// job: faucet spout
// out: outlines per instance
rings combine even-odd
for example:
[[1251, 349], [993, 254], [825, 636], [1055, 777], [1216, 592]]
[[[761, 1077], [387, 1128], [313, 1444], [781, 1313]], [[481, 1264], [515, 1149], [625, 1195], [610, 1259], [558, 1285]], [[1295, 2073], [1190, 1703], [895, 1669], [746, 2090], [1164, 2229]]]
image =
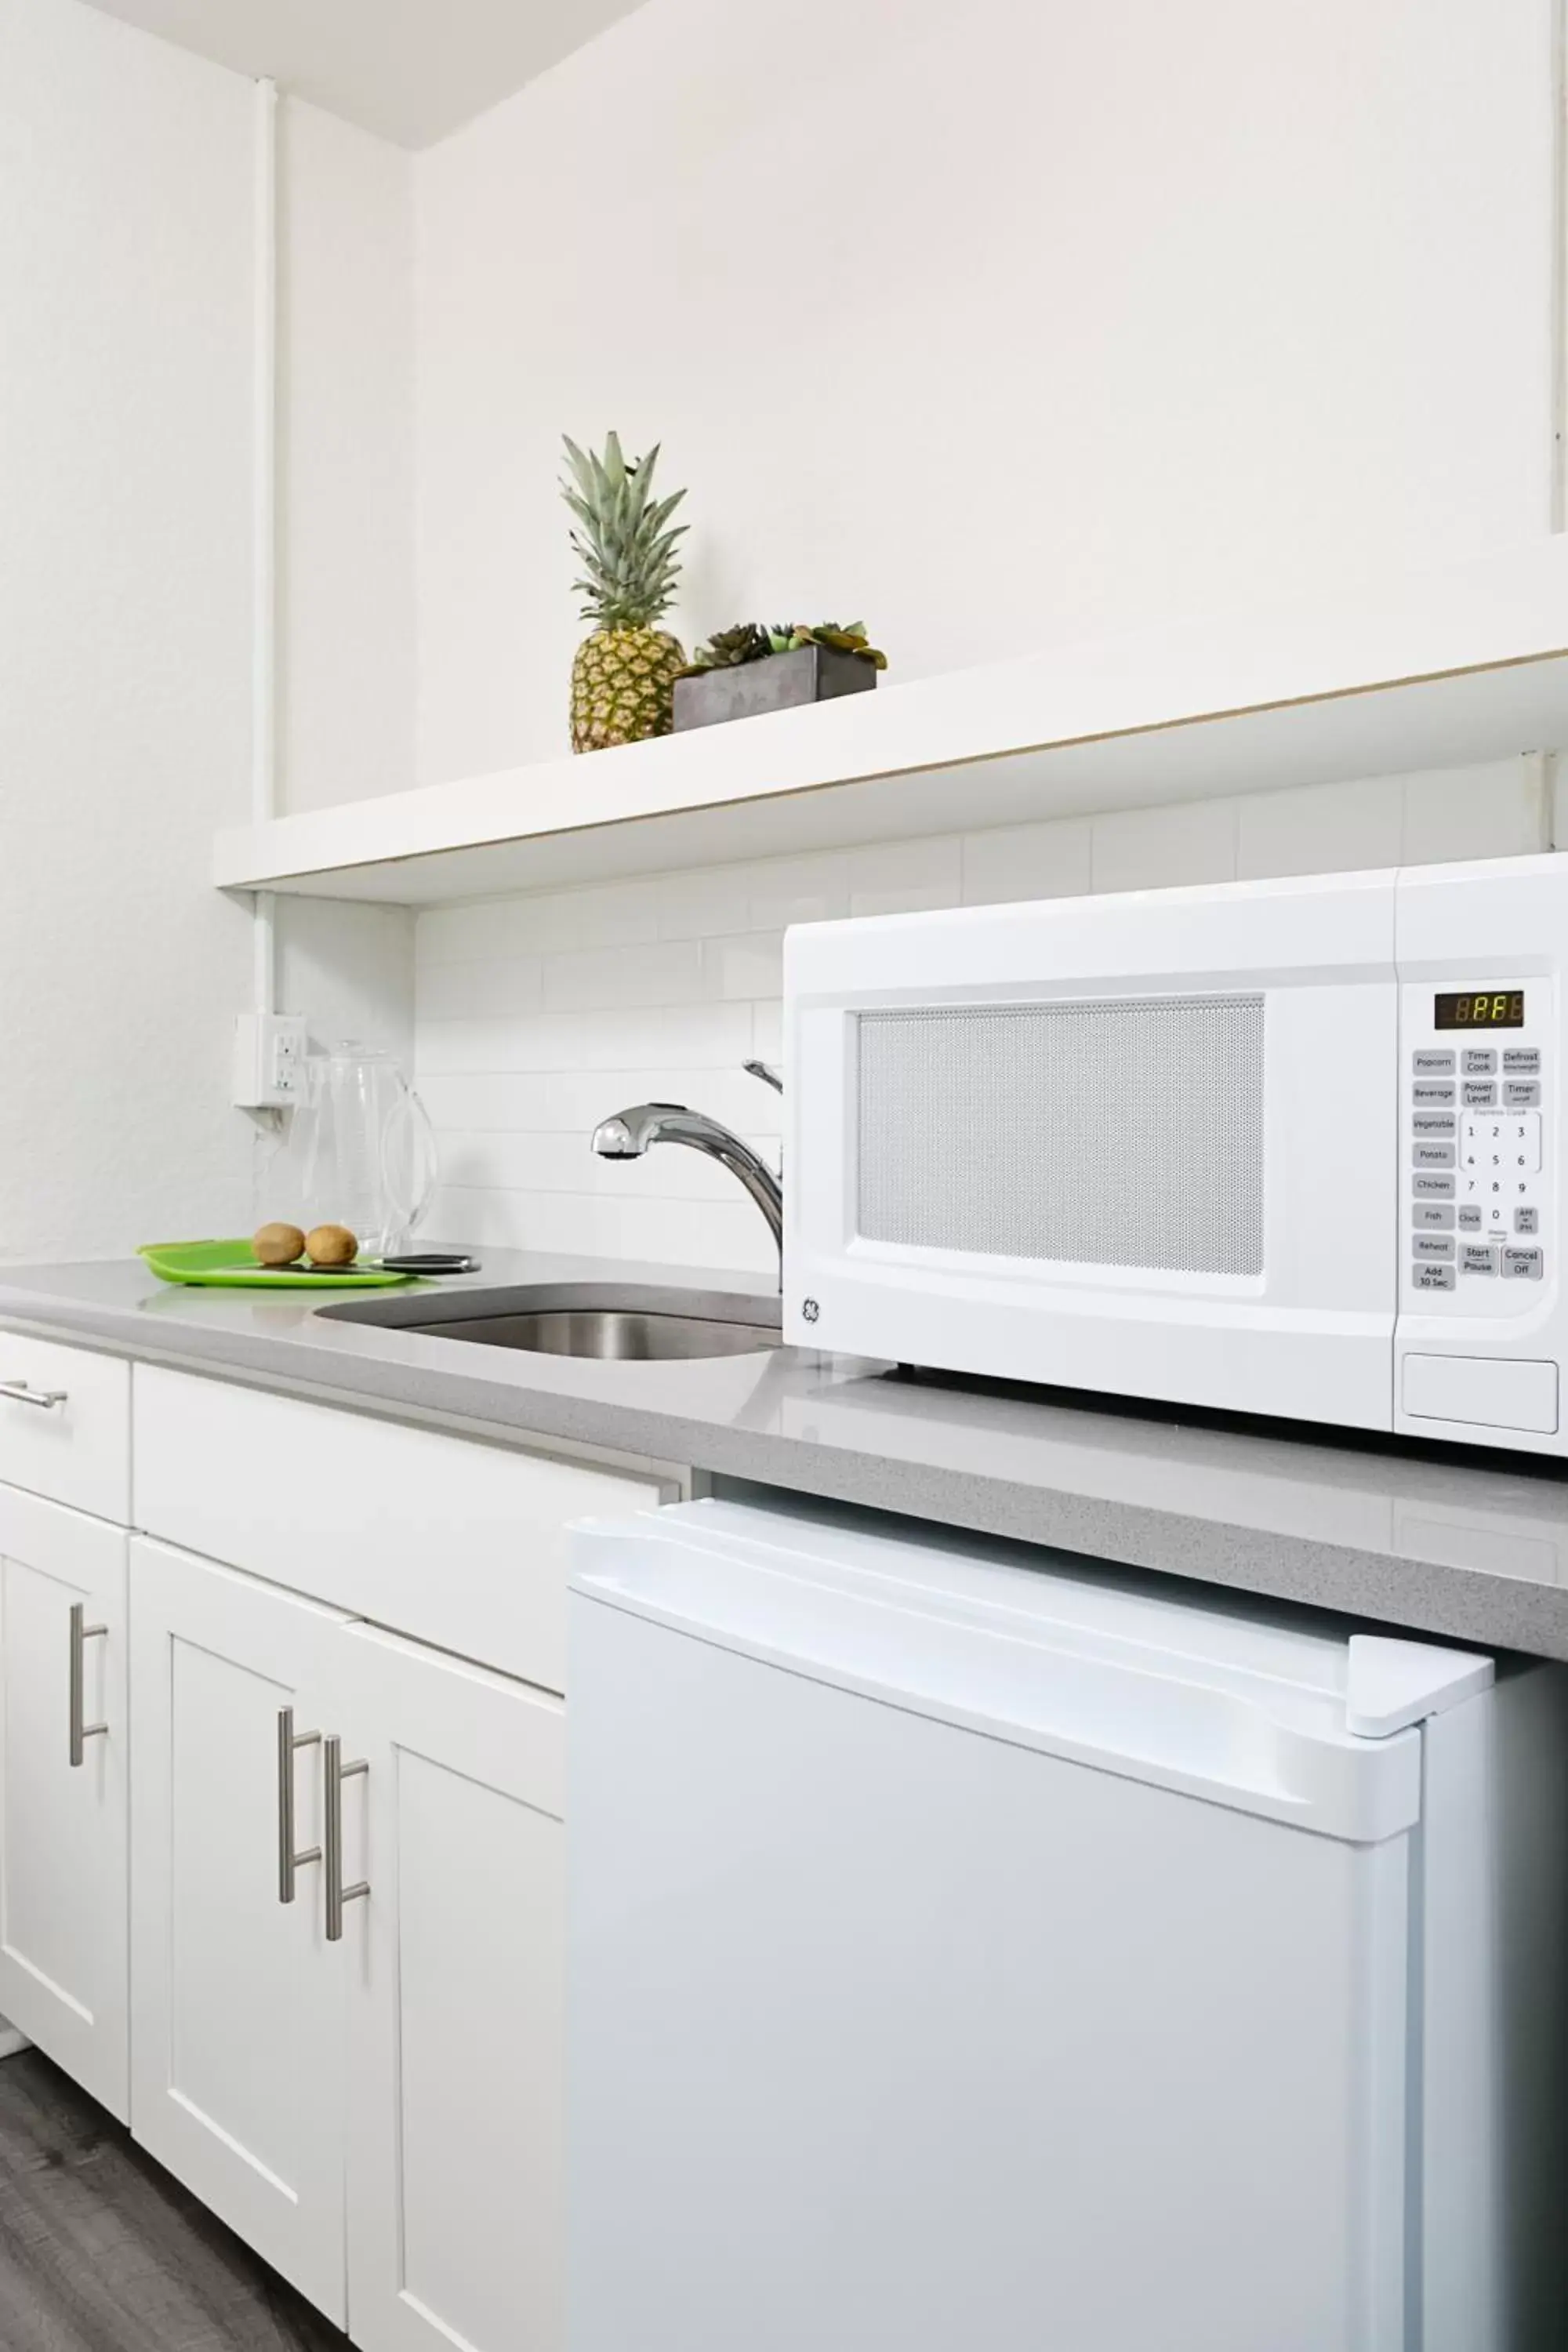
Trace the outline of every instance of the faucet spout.
[[717, 1120], [679, 1104], [649, 1103], [629, 1107], [604, 1120], [594, 1131], [591, 1148], [601, 1157], [617, 1160], [639, 1159], [655, 1144], [672, 1143], [693, 1149], [716, 1160], [737, 1178], [763, 1215], [780, 1255], [782, 1286], [784, 1203], [781, 1180], [750, 1145]]

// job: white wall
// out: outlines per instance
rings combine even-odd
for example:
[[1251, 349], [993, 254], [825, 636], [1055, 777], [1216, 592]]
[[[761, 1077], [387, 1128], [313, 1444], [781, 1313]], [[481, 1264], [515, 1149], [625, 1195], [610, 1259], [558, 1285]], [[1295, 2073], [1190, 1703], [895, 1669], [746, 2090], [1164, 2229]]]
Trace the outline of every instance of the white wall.
[[413, 195], [411, 155], [313, 107], [286, 99], [279, 108], [279, 799], [282, 809], [307, 808], [401, 789], [414, 782], [415, 594], [413, 530]]
[[739, 1067], [747, 1057], [778, 1058], [783, 927], [840, 916], [1532, 851], [1552, 845], [1552, 818], [1544, 762], [1535, 759], [1009, 828], [433, 910], [417, 919], [418, 1081], [442, 1138], [445, 1184], [429, 1225], [442, 1239], [772, 1273], [776, 1265], [763, 1223], [732, 1180], [692, 1151], [666, 1147], [627, 1164], [594, 1160], [587, 1140], [598, 1120], [634, 1100], [682, 1099], [723, 1119], [774, 1156], [779, 1130], [775, 1097]]
[[1082, 0], [803, 0], [785, 15], [717, 0], [656, 0], [468, 129], [417, 158], [419, 779], [429, 782], [559, 751], [576, 620], [556, 477], [560, 433], [664, 439], [670, 482], [689, 484], [688, 635], [746, 616], [865, 617], [907, 677], [1175, 614], [1339, 587], [1366, 557], [1455, 557], [1543, 531], [1550, 509], [1551, 0], [1339, 0], [1260, 8], [1254, 1]]
[[207, 883], [213, 829], [245, 817], [249, 740], [250, 87], [69, 0], [2, 0], [0, 19], [0, 1256], [44, 1258], [121, 1251], [148, 1239], [224, 1231], [248, 1213], [251, 1134], [226, 1107], [232, 1024], [248, 973], [248, 921]]

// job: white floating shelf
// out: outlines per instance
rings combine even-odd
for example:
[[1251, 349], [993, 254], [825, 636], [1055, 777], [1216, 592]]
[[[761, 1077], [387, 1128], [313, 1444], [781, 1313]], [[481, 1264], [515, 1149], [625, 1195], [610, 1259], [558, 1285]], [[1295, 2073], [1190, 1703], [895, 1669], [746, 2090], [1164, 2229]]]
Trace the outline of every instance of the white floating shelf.
[[1059, 648], [1048, 654], [597, 753], [294, 814], [218, 835], [214, 878], [222, 887], [421, 905], [826, 847], [1476, 761], [1568, 744], [1568, 539], [1544, 539], [1513, 553], [1361, 592], [1331, 611], [1257, 613]]

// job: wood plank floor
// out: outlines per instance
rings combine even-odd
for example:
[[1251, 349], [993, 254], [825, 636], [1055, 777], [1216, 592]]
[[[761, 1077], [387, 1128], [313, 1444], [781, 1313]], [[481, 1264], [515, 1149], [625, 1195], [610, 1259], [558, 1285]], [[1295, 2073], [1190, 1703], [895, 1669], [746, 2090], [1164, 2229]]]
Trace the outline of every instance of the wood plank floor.
[[347, 2341], [132, 2143], [126, 2132], [35, 2050], [0, 2063], [0, 2346], [4, 2352], [346, 2352]]

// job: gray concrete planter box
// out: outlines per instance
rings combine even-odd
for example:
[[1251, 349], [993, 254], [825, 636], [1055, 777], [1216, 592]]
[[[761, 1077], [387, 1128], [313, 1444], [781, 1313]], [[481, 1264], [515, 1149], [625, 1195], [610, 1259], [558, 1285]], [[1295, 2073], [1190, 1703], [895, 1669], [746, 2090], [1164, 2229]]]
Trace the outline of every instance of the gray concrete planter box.
[[674, 730], [680, 731], [875, 688], [879, 672], [870, 661], [834, 647], [812, 645], [769, 656], [756, 662], [710, 670], [696, 676], [678, 678], [674, 688]]

